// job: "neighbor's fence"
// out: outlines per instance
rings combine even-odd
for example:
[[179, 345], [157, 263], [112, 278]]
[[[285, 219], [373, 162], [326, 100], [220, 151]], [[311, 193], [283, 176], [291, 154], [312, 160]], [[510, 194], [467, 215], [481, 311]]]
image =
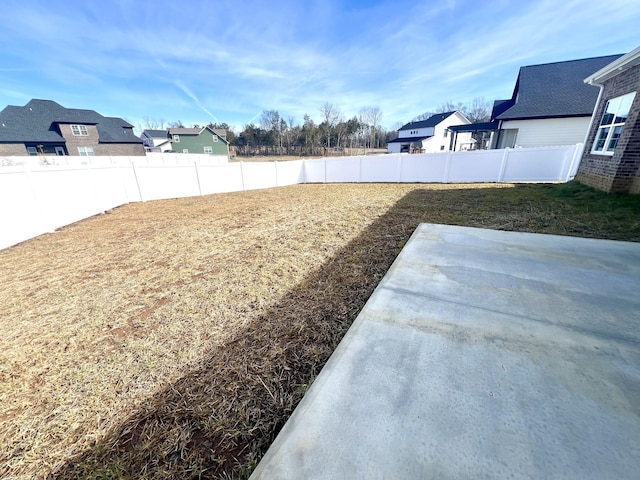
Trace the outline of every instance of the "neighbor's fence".
[[82, 165], [33, 165], [28, 162], [0, 168], [0, 249], [4, 248], [127, 203], [275, 187], [304, 183], [356, 182], [563, 182], [573, 178], [579, 162], [582, 144], [568, 147], [482, 151], [416, 155], [399, 154], [274, 162], [204, 164], [200, 162], [182, 163], [183, 159], [170, 164], [130, 157], [88, 157], [92, 161]]
[[57, 156], [53, 155], [39, 156], [6, 156], [0, 157], [0, 166], [22, 166], [26, 165], [30, 167], [59, 165], [70, 166], [83, 166], [90, 165], [94, 166], [117, 165], [129, 165], [133, 163], [140, 165], [187, 165], [196, 163], [202, 165], [215, 165], [228, 163], [228, 155], [191, 154], [148, 152], [144, 155], [136, 156]]

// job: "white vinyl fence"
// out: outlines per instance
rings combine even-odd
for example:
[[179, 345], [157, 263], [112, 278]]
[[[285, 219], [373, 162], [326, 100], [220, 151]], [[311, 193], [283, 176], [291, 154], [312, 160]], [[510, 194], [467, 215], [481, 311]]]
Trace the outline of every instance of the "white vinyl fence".
[[174, 162], [151, 157], [151, 161], [133, 157], [92, 157], [90, 163], [71, 165], [34, 164], [22, 159], [35, 157], [9, 157], [14, 165], [0, 167], [0, 249], [4, 248], [127, 203], [275, 187], [304, 183], [372, 182], [566, 182], [575, 176], [583, 144], [573, 146], [530, 149], [514, 149], [417, 155], [397, 154], [273, 162], [205, 163], [197, 159], [185, 164], [182, 156]]

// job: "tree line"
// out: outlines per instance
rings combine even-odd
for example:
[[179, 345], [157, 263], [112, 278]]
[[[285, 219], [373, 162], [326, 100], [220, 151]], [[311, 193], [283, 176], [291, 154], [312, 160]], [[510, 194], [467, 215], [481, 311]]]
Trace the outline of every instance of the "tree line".
[[[386, 147], [387, 142], [397, 137], [397, 129], [387, 130], [380, 124], [384, 114], [378, 106], [369, 106], [361, 108], [357, 114], [348, 119], [336, 105], [326, 102], [319, 109], [322, 118], [318, 124], [306, 113], [301, 123], [291, 116], [286, 118], [276, 110], [263, 110], [259, 117], [258, 122], [246, 124], [241, 132], [234, 132], [227, 123], [209, 123], [206, 127], [227, 129], [227, 139], [237, 155], [241, 156], [260, 155], [293, 155], [306, 156], [340, 154], [347, 150], [351, 153], [364, 153], [368, 150]], [[446, 102], [433, 112], [426, 112], [416, 117], [412, 121], [424, 120], [436, 113], [458, 110], [462, 111], [472, 122], [487, 121], [490, 116], [490, 104], [481, 98], [476, 98], [469, 104]], [[157, 120], [144, 117], [142, 129], [185, 128], [181, 121], [167, 123], [163, 119]], [[196, 124], [194, 128], [201, 127]]]

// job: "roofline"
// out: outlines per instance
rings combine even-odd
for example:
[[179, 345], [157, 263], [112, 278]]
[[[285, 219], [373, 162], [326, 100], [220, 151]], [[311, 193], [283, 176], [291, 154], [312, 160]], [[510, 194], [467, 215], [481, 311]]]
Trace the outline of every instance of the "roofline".
[[498, 121], [527, 120], [541, 119], [558, 118], [567, 118], [588, 117], [592, 117], [592, 112], [587, 114], [575, 114], [553, 115], [529, 116], [518, 117], [502, 118], [499, 116], [495, 119]]
[[592, 85], [601, 86], [603, 82], [617, 75], [623, 71], [640, 64], [640, 46], [630, 52], [617, 59], [591, 75], [584, 80], [584, 82]]

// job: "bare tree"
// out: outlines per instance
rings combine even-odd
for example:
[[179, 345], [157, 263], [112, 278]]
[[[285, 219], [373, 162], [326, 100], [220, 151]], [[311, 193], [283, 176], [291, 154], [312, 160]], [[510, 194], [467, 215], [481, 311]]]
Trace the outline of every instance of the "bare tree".
[[339, 109], [329, 102], [325, 102], [320, 108], [323, 118], [324, 130], [327, 140], [327, 148], [330, 148], [331, 144], [331, 131], [340, 120], [342, 115]]
[[379, 107], [375, 106], [369, 106], [363, 107], [360, 111], [360, 121], [365, 124], [369, 126], [370, 130], [370, 147], [374, 148], [376, 143], [375, 142], [376, 131], [378, 128], [383, 115], [383, 114]]
[[161, 118], [157, 119], [146, 116], [142, 120], [142, 124], [143, 130], [146, 129], [161, 130], [165, 128], [165, 120]]

